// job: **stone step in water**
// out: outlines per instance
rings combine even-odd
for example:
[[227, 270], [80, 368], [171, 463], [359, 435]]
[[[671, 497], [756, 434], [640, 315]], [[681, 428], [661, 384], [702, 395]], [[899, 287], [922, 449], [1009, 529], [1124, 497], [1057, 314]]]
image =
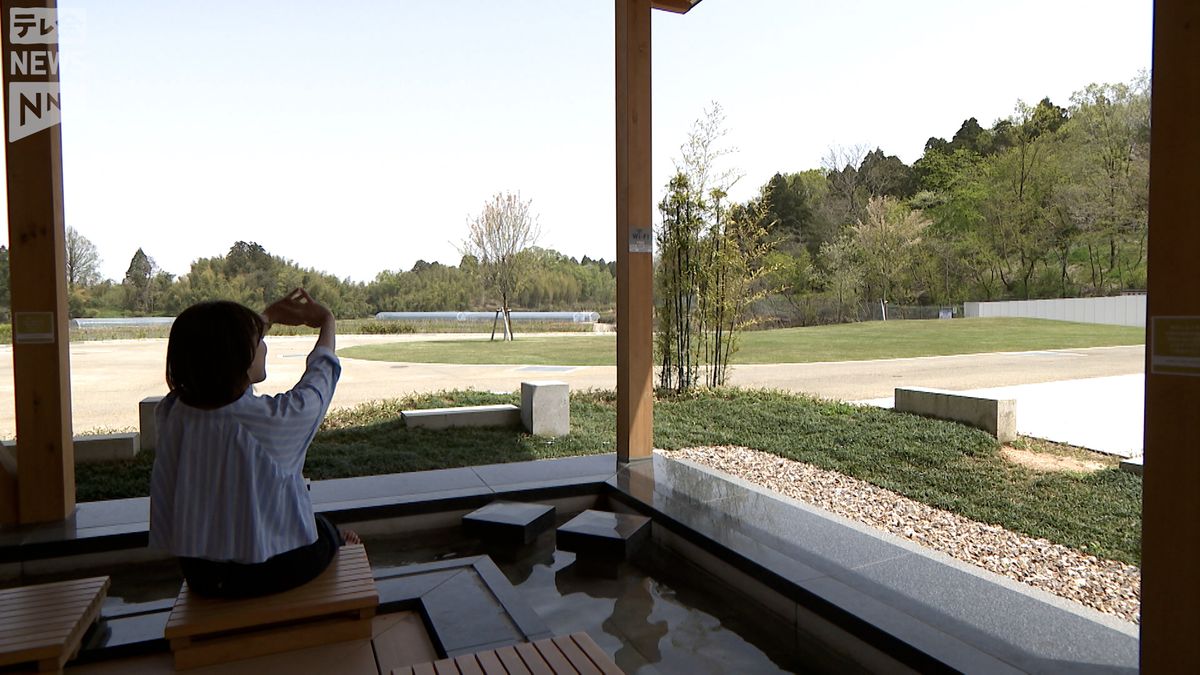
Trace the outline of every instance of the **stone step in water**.
[[592, 510], [586, 510], [557, 529], [557, 546], [559, 550], [575, 552], [578, 559], [591, 559], [605, 561], [627, 561], [633, 557], [649, 538], [651, 532], [650, 519], [644, 516]]
[[492, 543], [524, 545], [534, 542], [541, 533], [553, 527], [556, 511], [554, 506], [532, 503], [496, 501], [468, 514], [461, 519], [466, 534]]

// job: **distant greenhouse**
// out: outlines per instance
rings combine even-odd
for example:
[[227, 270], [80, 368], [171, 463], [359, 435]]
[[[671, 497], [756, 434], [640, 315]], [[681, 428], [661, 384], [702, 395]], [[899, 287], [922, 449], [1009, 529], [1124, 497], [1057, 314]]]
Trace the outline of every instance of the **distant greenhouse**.
[[[493, 321], [496, 317], [496, 312], [378, 312], [374, 318], [386, 321], [441, 321], [478, 322]], [[523, 322], [594, 323], [600, 318], [597, 312], [514, 312], [509, 313], [512, 322]]]
[[70, 327], [80, 329], [90, 329], [120, 327], [133, 327], [168, 326], [173, 323], [175, 317], [127, 317], [125, 318], [78, 318], [70, 320]]

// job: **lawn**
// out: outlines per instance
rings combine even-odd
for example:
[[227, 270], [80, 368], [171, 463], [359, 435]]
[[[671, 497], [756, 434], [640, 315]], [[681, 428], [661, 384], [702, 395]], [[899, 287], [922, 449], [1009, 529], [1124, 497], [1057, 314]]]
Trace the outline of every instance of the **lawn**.
[[[936, 507], [1076, 548], [1099, 556], [1136, 564], [1140, 563], [1141, 479], [1113, 468], [1092, 473], [1041, 473], [1004, 461], [993, 437], [958, 424], [783, 393], [735, 389], [712, 391], [685, 398], [660, 400], [655, 406], [655, 447], [674, 449], [703, 445], [741, 445], [784, 456], [865, 480]], [[572, 434], [560, 439], [537, 438], [514, 430], [474, 429], [447, 431], [407, 430], [398, 415], [403, 408], [518, 402], [517, 396], [469, 392], [454, 392], [372, 404], [330, 413], [310, 450], [305, 472], [312, 480], [612, 452], [615, 445], [615, 393], [582, 391], [571, 396]], [[153, 453], [146, 451], [133, 461], [77, 467], [78, 498], [82, 501], [147, 495]]]
[[[797, 363], [864, 360], [1009, 351], [1024, 351], [1143, 344], [1144, 329], [1129, 327], [1017, 318], [980, 318], [974, 319], [873, 322], [744, 332], [733, 361], [740, 364]], [[357, 346], [338, 351], [345, 357], [385, 361], [427, 363], [552, 365], [615, 365], [615, 335], [526, 337], [514, 341], [481, 343], [476, 340], [401, 343]]]

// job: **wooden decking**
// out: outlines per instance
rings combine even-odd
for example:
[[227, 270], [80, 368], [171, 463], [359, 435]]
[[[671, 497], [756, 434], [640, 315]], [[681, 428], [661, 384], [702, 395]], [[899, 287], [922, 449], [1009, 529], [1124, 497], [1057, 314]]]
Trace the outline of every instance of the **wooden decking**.
[[445, 659], [392, 670], [392, 675], [616, 675], [623, 673], [586, 633], [580, 632], [569, 635], [520, 644], [458, 657]]
[[380, 600], [363, 545], [342, 546], [332, 564], [316, 579], [298, 588], [279, 594], [242, 600], [213, 599], [190, 594], [185, 581], [170, 615], [164, 633], [175, 656], [175, 667], [180, 670], [291, 650], [297, 647], [372, 638], [371, 621]]
[[96, 619], [110, 583], [109, 577], [104, 576], [22, 587], [0, 591], [0, 667], [14, 664], [35, 663], [40, 671], [59, 671], [77, 652], [86, 630]]

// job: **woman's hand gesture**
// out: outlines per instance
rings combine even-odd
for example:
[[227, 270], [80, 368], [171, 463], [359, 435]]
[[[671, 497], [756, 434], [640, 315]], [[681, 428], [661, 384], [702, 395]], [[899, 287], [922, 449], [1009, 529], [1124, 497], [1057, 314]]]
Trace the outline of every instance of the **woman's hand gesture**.
[[315, 328], [320, 328], [333, 318], [332, 313], [325, 307], [311, 298], [303, 288], [297, 288], [278, 301], [267, 307], [263, 314], [264, 318], [269, 325], [277, 323], [284, 325], [294, 326], [303, 325]]

